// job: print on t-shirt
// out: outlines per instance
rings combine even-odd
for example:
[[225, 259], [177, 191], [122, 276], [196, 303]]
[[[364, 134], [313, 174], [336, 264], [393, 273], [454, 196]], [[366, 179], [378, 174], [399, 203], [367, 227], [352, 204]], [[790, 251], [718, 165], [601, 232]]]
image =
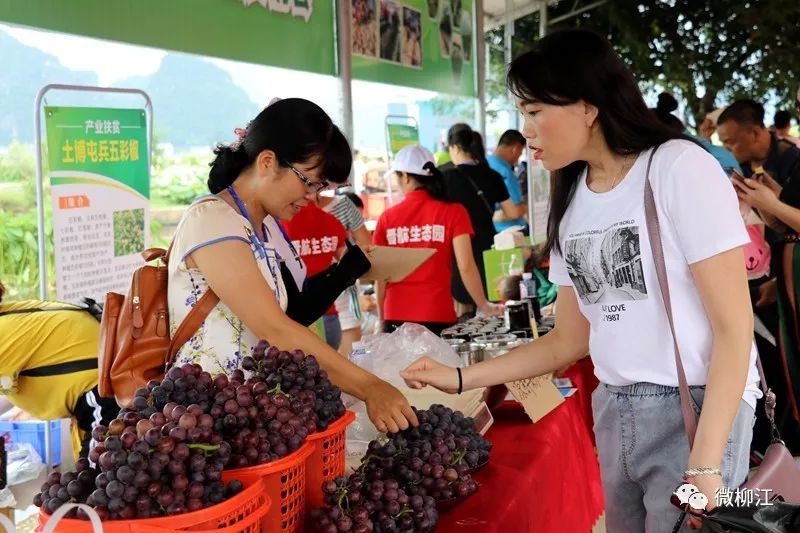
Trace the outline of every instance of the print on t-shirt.
[[639, 233], [639, 227], [632, 224], [632, 220], [616, 224], [605, 230], [593, 230], [572, 236], [566, 241], [565, 258], [569, 275], [580, 298], [585, 305], [646, 299], [648, 295], [643, 273]]

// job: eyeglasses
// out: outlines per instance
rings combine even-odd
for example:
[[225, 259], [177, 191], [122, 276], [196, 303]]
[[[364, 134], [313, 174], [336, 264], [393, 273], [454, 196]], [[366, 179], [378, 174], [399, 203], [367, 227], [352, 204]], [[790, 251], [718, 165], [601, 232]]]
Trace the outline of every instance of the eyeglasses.
[[315, 181], [311, 179], [302, 172], [290, 164], [284, 162], [284, 166], [286, 166], [293, 171], [296, 176], [303, 182], [309, 192], [315, 194], [320, 192], [328, 188], [329, 182], [326, 180]]

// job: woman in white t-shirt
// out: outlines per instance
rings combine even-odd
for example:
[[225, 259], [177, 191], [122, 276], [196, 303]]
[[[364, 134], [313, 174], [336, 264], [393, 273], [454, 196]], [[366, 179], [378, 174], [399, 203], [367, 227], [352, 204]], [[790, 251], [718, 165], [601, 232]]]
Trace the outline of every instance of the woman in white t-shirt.
[[[244, 129], [237, 130], [238, 142], [217, 146], [207, 182], [212, 196], [201, 198], [188, 208], [176, 231], [169, 263], [169, 296], [170, 326], [172, 333], [210, 286], [220, 300], [194, 336], [178, 351], [176, 363], [197, 363], [212, 374], [229, 373], [240, 366], [241, 357], [249, 354], [261, 338], [283, 349], [297, 349], [315, 355], [334, 383], [343, 390], [365, 401], [370, 417], [380, 431], [395, 431], [417, 421], [408, 403], [397, 389], [346, 360], [303, 325], [317, 320], [345, 287], [353, 283], [344, 264], [364, 256], [358, 249], [348, 251], [338, 264], [321, 274], [307, 280], [304, 263], [276, 221], [291, 219], [331, 182], [340, 183], [348, 178], [352, 162], [351, 150], [344, 136], [320, 107], [305, 99], [283, 99], [268, 106]], [[355, 277], [366, 270], [356, 268]]]
[[[550, 279], [560, 286], [553, 332], [502, 357], [456, 371], [425, 358], [413, 364], [402, 375], [413, 388], [429, 385], [451, 392], [492, 385], [552, 372], [591, 353], [600, 385], [593, 395], [594, 424], [606, 502], [606, 526], [610, 533], [671, 531], [680, 514], [669, 499], [683, 479], [699, 487], [713, 508], [718, 488], [739, 486], [746, 478], [758, 379], [754, 366], [753, 320], [741, 247], [749, 241], [729, 181], [714, 158], [694, 142], [658, 122], [649, 111], [630, 71], [603, 37], [583, 29], [551, 33], [511, 64], [507, 80], [524, 117], [523, 133], [536, 160], [553, 173], [546, 249], [551, 251]], [[693, 449], [689, 447], [681, 413], [672, 336], [660, 291], [645, 219], [644, 192], [648, 159], [656, 147], [650, 177], [661, 228], [678, 342], [693, 400], [702, 408]]]

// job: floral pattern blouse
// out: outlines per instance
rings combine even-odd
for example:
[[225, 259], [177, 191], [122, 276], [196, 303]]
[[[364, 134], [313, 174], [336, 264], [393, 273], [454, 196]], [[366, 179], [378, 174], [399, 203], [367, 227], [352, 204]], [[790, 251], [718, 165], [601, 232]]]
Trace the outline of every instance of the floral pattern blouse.
[[[258, 237], [251, 224], [232, 207], [217, 197], [204, 197], [192, 204], [184, 214], [177, 228], [169, 263], [168, 297], [170, 320], [170, 334], [174, 335], [177, 327], [200, 298], [208, 289], [208, 284], [199, 269], [186, 267], [186, 257], [198, 249], [229, 240], [240, 240], [249, 245], [260, 270], [283, 310], [287, 308], [286, 292], [280, 273], [278, 258], [274, 248], [268, 241], [263, 244], [268, 257], [263, 257], [256, 245]], [[212, 375], [227, 374], [240, 367], [242, 357], [250, 355], [259, 338], [221, 300], [212, 311], [198, 330], [176, 354], [175, 364], [197, 363]], [[232, 264], [231, 273], [235, 276], [236, 268]], [[283, 239], [279, 233], [275, 238]]]

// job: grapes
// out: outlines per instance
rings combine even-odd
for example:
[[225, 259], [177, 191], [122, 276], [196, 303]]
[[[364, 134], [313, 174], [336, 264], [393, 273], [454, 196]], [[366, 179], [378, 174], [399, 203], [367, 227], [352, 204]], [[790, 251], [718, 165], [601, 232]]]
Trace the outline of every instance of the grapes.
[[[42, 492], [34, 497], [34, 502], [50, 514], [65, 503], [87, 503], [96, 510], [103, 520], [149, 518], [201, 509], [220, 502], [243, 489], [239, 482], [226, 486], [221, 481], [221, 472], [231, 457], [231, 446], [213, 431], [214, 417], [203, 418], [214, 392], [210, 375], [198, 380], [199, 369], [193, 366], [170, 369], [169, 374], [182, 378], [186, 392], [194, 391], [199, 403], [187, 406], [171, 402], [170, 391], [175, 389], [168, 377], [160, 383], [152, 381], [147, 387], [139, 390], [136, 397], [147, 401], [134, 400], [134, 410], [124, 412], [107, 427], [97, 426], [92, 433], [94, 441], [90, 457], [98, 469], [94, 469], [88, 459], [76, 462], [76, 472], [53, 473], [41, 488]], [[87, 519], [84, 513], [75, 513], [78, 518]], [[195, 485], [190, 484], [190, 474]]]
[[[317, 430], [325, 430], [334, 421], [344, 415], [345, 408], [341, 398], [341, 390], [330, 382], [325, 372], [321, 370], [316, 358], [301, 351], [283, 352], [274, 347], [269, 347], [266, 341], [261, 341], [254, 350], [252, 357], [245, 357], [242, 361], [242, 368], [252, 372], [253, 377], [264, 383], [252, 391], [258, 405], [257, 397], [266, 388], [273, 389], [277, 387], [299, 401], [293, 410], [300, 411], [298, 407], [307, 406]], [[278, 399], [275, 404], [278, 408], [287, 407], [285, 399]]]
[[491, 443], [475, 432], [472, 420], [441, 405], [433, 405], [429, 410], [416, 410], [420, 425], [369, 443], [362, 464], [354, 474], [324, 483], [322, 489], [327, 507], [313, 511], [310, 516], [313, 531], [350, 531], [386, 533], [395, 531], [404, 533], [433, 531], [439, 521], [435, 502], [473, 494], [479, 488], [469, 472], [488, 460]]
[[[250, 357], [243, 358], [242, 368], [214, 378], [195, 364], [171, 367], [162, 381], [152, 380], [136, 391], [131, 405], [106, 427], [98, 426], [92, 432], [93, 441], [88, 460], [78, 461], [75, 473], [52, 474], [34, 501], [48, 513], [65, 503], [87, 503], [96, 509], [102, 518], [107, 520], [157, 517], [193, 511], [221, 502], [242, 490], [241, 482], [221, 482], [223, 469], [244, 467], [277, 460], [299, 449], [310, 433], [324, 429], [344, 413], [340, 390], [332, 384], [315, 359], [298, 350], [286, 353], [261, 342]], [[365, 522], [340, 513], [330, 524], [345, 530], [359, 530]], [[357, 490], [347, 500], [356, 508], [366, 500]], [[398, 498], [389, 509], [405, 504]]]
[[[341, 477], [323, 484], [322, 488], [326, 500], [331, 506], [313, 510], [310, 514], [311, 530], [317, 532], [379, 532], [427, 533], [434, 530], [439, 520], [434, 499], [427, 500], [420, 496], [410, 497], [400, 488], [395, 480], [377, 480], [367, 484], [362, 474], [356, 473], [348, 477]], [[344, 497], [358, 494], [365, 499], [360, 503], [344, 503]]]

